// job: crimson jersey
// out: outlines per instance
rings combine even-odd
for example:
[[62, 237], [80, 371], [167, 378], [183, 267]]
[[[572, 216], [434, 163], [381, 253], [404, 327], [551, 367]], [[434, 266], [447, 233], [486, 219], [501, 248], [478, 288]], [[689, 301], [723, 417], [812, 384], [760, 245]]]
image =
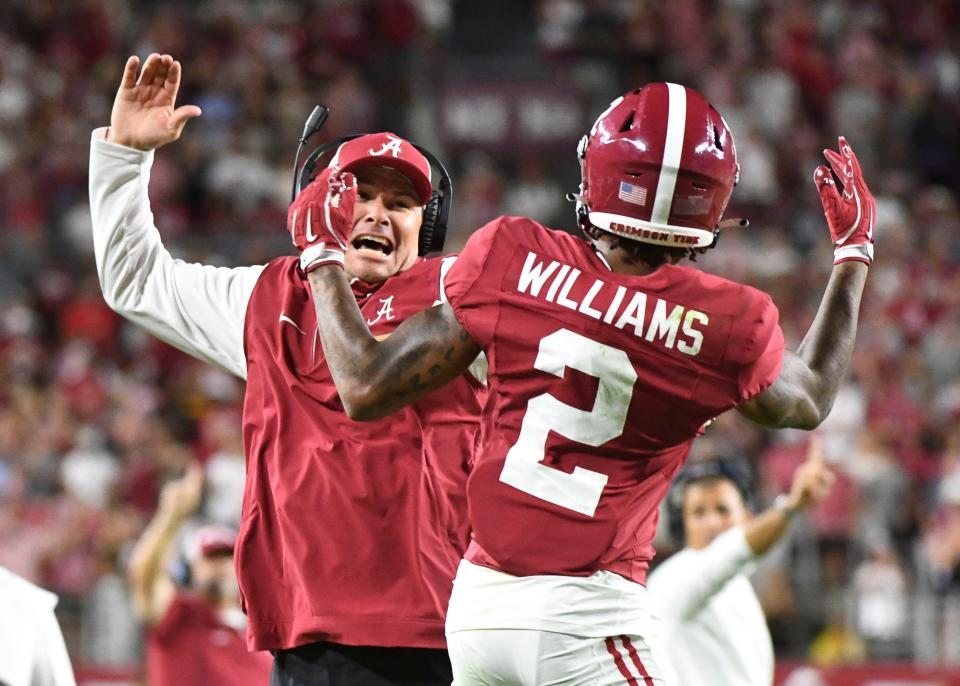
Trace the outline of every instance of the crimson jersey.
[[[466, 463], [473, 449], [479, 413], [478, 386], [465, 377], [407, 409], [375, 423], [357, 423], [346, 417], [323, 354], [313, 302], [293, 256], [272, 261], [260, 276], [249, 302], [244, 333], [248, 370], [243, 425], [247, 470], [242, 522], [236, 550], [237, 571], [249, 622], [248, 643], [252, 650], [286, 648], [322, 640], [354, 645], [444, 648], [443, 622], [455, 570], [468, 541], [465, 506]], [[390, 334], [406, 317], [431, 306], [441, 297], [441, 272], [452, 258], [423, 260], [377, 287], [353, 286], [359, 305], [374, 336]]]
[[762, 391], [780, 375], [784, 345], [776, 307], [765, 293], [688, 267], [664, 265], [645, 277], [613, 273], [586, 241], [518, 217], [500, 217], [474, 234], [445, 279], [446, 294], [460, 322], [487, 354], [489, 397], [482, 418], [481, 437], [467, 488], [473, 538], [467, 560], [515, 575], [553, 574], [583, 576], [607, 569], [642, 583], [651, 557], [659, 505], [700, 428], [709, 420]]

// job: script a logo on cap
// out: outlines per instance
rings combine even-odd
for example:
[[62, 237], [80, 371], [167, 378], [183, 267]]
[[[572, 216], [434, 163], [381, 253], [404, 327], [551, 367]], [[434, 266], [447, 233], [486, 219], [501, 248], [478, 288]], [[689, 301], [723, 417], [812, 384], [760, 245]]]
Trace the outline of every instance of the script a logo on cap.
[[379, 150], [369, 149], [368, 154], [372, 156], [381, 156], [392, 152], [393, 157], [398, 158], [401, 156], [401, 146], [403, 141], [400, 138], [387, 134], [387, 139]]

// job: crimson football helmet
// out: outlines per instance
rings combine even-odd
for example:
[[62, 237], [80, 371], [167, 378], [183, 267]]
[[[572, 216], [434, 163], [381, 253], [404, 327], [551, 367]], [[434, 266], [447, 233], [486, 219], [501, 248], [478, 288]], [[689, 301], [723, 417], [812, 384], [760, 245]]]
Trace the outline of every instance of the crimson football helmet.
[[582, 179], [577, 211], [581, 228], [588, 229], [592, 226], [628, 239], [672, 247], [705, 248], [713, 244], [719, 223], [740, 173], [732, 134], [722, 117], [697, 91], [672, 83], [651, 83], [617, 98], [595, 122], [589, 134], [581, 140], [578, 152], [581, 161]]

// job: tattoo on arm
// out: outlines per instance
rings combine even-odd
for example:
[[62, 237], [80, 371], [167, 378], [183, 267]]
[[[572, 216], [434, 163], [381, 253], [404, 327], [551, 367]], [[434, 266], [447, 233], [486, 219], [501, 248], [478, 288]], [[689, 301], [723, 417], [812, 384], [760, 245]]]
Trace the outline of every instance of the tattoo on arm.
[[320, 336], [328, 366], [348, 414], [355, 419], [370, 420], [390, 414], [444, 385], [465, 371], [481, 350], [456, 318], [451, 306], [445, 303], [416, 314], [403, 323], [391, 336], [379, 342], [369, 332], [342, 270], [338, 267], [322, 267], [310, 273], [309, 280], [320, 327]]

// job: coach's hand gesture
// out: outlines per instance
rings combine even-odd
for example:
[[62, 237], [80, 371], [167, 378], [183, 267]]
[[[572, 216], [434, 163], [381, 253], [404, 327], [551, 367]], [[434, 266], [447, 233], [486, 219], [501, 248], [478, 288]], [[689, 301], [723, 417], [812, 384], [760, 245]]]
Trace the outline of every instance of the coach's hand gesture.
[[200, 108], [194, 105], [184, 105], [174, 109], [181, 78], [181, 65], [169, 55], [159, 55], [154, 53], [147, 58], [137, 79], [139, 58], [135, 56], [128, 57], [112, 112], [108, 141], [142, 150], [151, 150], [176, 140], [189, 120], [202, 114]]
[[793, 511], [803, 511], [822, 502], [829, 494], [835, 482], [836, 477], [824, 461], [822, 454], [822, 443], [820, 437], [815, 436], [811, 439], [806, 459], [795, 471], [791, 488], [788, 497], [788, 508]]

